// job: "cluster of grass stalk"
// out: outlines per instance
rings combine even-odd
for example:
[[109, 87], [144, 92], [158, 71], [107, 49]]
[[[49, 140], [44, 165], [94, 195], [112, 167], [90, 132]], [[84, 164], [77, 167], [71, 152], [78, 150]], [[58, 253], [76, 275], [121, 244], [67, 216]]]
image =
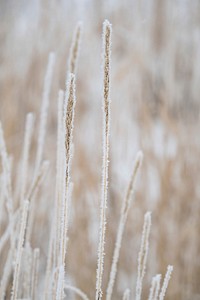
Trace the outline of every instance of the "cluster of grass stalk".
[[[68, 245], [68, 237], [70, 206], [72, 200], [73, 184], [71, 180], [71, 164], [73, 156], [73, 142], [74, 120], [76, 101], [76, 88], [77, 64], [82, 32], [82, 24], [78, 23], [75, 31], [70, 53], [67, 74], [66, 91], [60, 90], [58, 94], [57, 156], [56, 167], [54, 212], [49, 242], [46, 266], [46, 273], [41, 275], [39, 271], [40, 259], [40, 248], [31, 248], [31, 236], [34, 222], [37, 193], [48, 171], [49, 163], [43, 159], [50, 91], [51, 87], [55, 62], [55, 53], [50, 53], [44, 84], [44, 90], [41, 108], [35, 166], [30, 187], [27, 184], [27, 175], [29, 171], [29, 156], [34, 125], [34, 117], [32, 113], [28, 114], [26, 120], [19, 185], [19, 196], [14, 200], [12, 177], [12, 161], [7, 152], [2, 126], [0, 122], [0, 151], [2, 167], [0, 201], [0, 209], [6, 203], [7, 214], [8, 218], [7, 225], [0, 239], [0, 254], [8, 242], [9, 246], [0, 285], [0, 300], [7, 298], [14, 300], [19, 299], [51, 299], [58, 300], [65, 299], [65, 293], [68, 289], [82, 299], [90, 299], [85, 293], [77, 287], [66, 284], [67, 269], [66, 260]], [[102, 184], [100, 215], [99, 238], [96, 278], [96, 300], [104, 299], [109, 300], [113, 299], [113, 291], [117, 274], [117, 268], [124, 231], [132, 201], [137, 177], [142, 164], [143, 156], [141, 150], [137, 153], [127, 191], [123, 200], [108, 284], [105, 293], [102, 288], [104, 269], [105, 243], [107, 216], [106, 212], [108, 197], [109, 182], [108, 178], [109, 164], [110, 120], [111, 108], [110, 83], [111, 45], [112, 25], [106, 20], [103, 24], [103, 97], [102, 107], [103, 115], [103, 131]], [[151, 223], [151, 213], [147, 212], [144, 217], [144, 222], [141, 241], [141, 245], [138, 257], [138, 264], [137, 277], [134, 296], [133, 287], [125, 290], [122, 299], [134, 299], [138, 300], [142, 299], [142, 286], [145, 273], [149, 246]], [[162, 283], [161, 273], [154, 276], [151, 283], [148, 300], [163, 300], [166, 292], [173, 268], [169, 265]], [[41, 277], [45, 278], [42, 290], [38, 288], [38, 282]]]

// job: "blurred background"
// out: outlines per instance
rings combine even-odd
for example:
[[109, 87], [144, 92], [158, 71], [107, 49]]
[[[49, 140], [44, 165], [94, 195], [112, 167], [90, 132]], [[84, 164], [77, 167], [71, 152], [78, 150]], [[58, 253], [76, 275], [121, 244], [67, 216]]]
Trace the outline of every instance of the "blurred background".
[[[38, 123], [44, 79], [49, 52], [54, 51], [56, 55], [56, 62], [50, 96], [50, 103], [44, 157], [50, 161], [50, 172], [37, 198], [37, 211], [32, 238], [32, 246], [41, 248], [40, 279], [42, 283], [46, 263], [49, 235], [54, 199], [57, 117], [57, 96], [59, 89], [65, 89], [67, 64], [73, 33], [78, 21], [83, 21], [83, 33], [77, 73], [77, 101], [74, 132], [74, 153], [72, 169], [72, 179], [74, 186], [72, 201], [67, 268], [68, 282], [75, 284], [88, 294], [90, 298], [94, 297], [95, 287], [101, 185], [102, 132], [102, 22], [107, 18], [113, 25], [112, 46], [111, 87], [111, 140], [110, 155], [108, 217], [107, 228], [104, 287], [106, 287], [109, 273], [122, 200], [127, 188], [135, 156], [138, 150], [142, 150], [144, 154], [144, 161], [137, 184], [135, 199], [130, 212], [123, 240], [114, 295], [114, 299], [121, 299], [124, 289], [129, 288], [135, 292], [137, 269], [137, 259], [140, 243], [144, 213], [148, 210], [152, 211], [152, 227], [150, 239], [150, 249], [143, 291], [143, 299], [147, 298], [152, 276], [159, 272], [164, 276], [168, 264], [174, 265], [174, 270], [167, 294], [166, 299], [200, 299], [200, 239], [199, 235], [200, 221], [200, 141], [199, 137], [200, 85], [200, 2], [196, 0], [109, 0], [105, 1], [91, 0], [32, 0], [28, 1], [0, 0], [0, 119], [3, 125], [8, 151], [13, 157], [13, 186], [17, 177], [22, 148], [26, 113], [33, 112], [36, 118], [30, 158], [29, 176], [30, 183], [33, 175], [36, 142], [38, 133]], [[76, 299], [72, 294], [69, 299]]]

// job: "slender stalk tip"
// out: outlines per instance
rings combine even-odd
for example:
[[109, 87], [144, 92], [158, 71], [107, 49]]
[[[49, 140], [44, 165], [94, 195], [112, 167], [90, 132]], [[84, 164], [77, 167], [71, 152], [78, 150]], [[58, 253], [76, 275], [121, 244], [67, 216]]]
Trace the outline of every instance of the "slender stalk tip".
[[141, 165], [141, 164], [143, 160], [143, 156], [144, 158], [143, 152], [141, 150], [137, 152], [136, 160], [138, 160], [140, 165]]
[[81, 29], [82, 31], [83, 25], [83, 21], [80, 20], [79, 22], [78, 20], [77, 27], [80, 31]]
[[149, 211], [145, 213], [145, 221], [150, 220], [151, 220], [151, 216], [152, 212]]
[[56, 59], [55, 51], [54, 53], [53, 51], [49, 53], [49, 59], [53, 64], [55, 61], [55, 57]]
[[105, 21], [103, 23], [103, 27], [105, 28], [109, 27], [108, 28], [112, 29], [112, 25], [106, 18]]

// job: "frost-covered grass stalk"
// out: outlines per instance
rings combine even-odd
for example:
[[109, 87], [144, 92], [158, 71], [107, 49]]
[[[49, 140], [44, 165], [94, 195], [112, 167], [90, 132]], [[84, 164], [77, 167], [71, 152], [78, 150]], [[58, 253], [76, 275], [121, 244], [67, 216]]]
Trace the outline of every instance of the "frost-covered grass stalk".
[[167, 270], [164, 280], [163, 284], [161, 288], [161, 291], [159, 296], [159, 300], [163, 300], [165, 296], [166, 292], [171, 276], [173, 270], [173, 266], [169, 265], [167, 268]]
[[11, 174], [9, 157], [8, 156], [5, 142], [4, 138], [3, 129], [0, 121], [0, 154], [2, 163], [3, 175], [2, 175], [4, 186], [4, 190], [6, 201], [6, 206], [8, 213], [9, 224], [12, 225], [9, 227], [10, 231], [10, 239], [11, 249], [14, 250], [14, 242], [13, 235], [14, 237], [14, 232], [13, 225], [14, 227], [13, 220], [13, 200], [12, 195], [11, 178]]
[[0, 298], [1, 300], [5, 299], [6, 290], [10, 277], [10, 273], [11, 275], [13, 264], [12, 266], [12, 261], [13, 253], [11, 248], [10, 247], [7, 257], [6, 262], [5, 262], [3, 275], [1, 279], [0, 292]]
[[20, 272], [21, 262], [23, 247], [24, 240], [26, 227], [27, 223], [27, 219], [29, 206], [29, 202], [27, 201], [28, 200], [24, 201], [23, 209], [21, 218], [21, 222], [19, 236], [18, 244], [17, 249], [15, 265], [14, 271], [13, 282], [11, 298], [11, 300], [15, 300], [17, 299], [19, 280], [19, 276]]
[[49, 161], [45, 160], [44, 160], [39, 168], [37, 175], [34, 179], [31, 186], [30, 187], [27, 193], [26, 199], [27, 198], [30, 202], [33, 199], [37, 192], [39, 187], [42, 183], [45, 176], [48, 170], [49, 166]]
[[126, 195], [122, 204], [122, 206], [119, 225], [118, 227], [117, 236], [115, 244], [115, 246], [113, 258], [110, 274], [109, 281], [107, 289], [106, 299], [109, 300], [111, 299], [114, 285], [117, 271], [117, 267], [120, 251], [122, 240], [123, 234], [127, 219], [129, 210], [130, 209], [131, 201], [133, 197], [133, 194], [136, 181], [138, 172], [140, 168], [142, 161], [143, 155], [141, 151], [140, 150], [137, 154], [134, 164], [133, 170], [129, 184]]
[[30, 241], [31, 237], [32, 231], [35, 215], [35, 209], [36, 205], [35, 201], [34, 201], [40, 186], [43, 182], [44, 179], [47, 174], [49, 167], [49, 161], [43, 161], [38, 171], [37, 177], [35, 177], [33, 183], [30, 188], [27, 194], [27, 197], [26, 197], [30, 203], [30, 208], [28, 214], [29, 214], [28, 219], [27, 227], [26, 231], [25, 240], [26, 243]]
[[147, 258], [149, 249], [149, 239], [151, 224], [151, 213], [149, 212], [147, 212], [144, 217], [144, 222], [142, 236], [140, 251], [138, 257], [138, 270], [136, 286], [136, 300], [140, 300], [141, 298], [142, 288], [142, 284], [145, 273], [146, 267]]
[[55, 52], [54, 54], [53, 52], [49, 54], [48, 64], [44, 82], [44, 86], [43, 93], [41, 109], [40, 116], [39, 130], [38, 139], [35, 168], [35, 173], [34, 177], [36, 177], [43, 157], [44, 145], [45, 141], [46, 129], [48, 110], [49, 104], [49, 98], [52, 80], [53, 75], [53, 71], [55, 63]]
[[69, 73], [76, 74], [77, 69], [77, 65], [80, 48], [81, 39], [82, 33], [82, 22], [78, 22], [78, 23], [75, 30], [73, 37], [72, 45], [71, 45], [69, 58], [68, 63], [68, 69]]
[[61, 210], [62, 214], [61, 215], [62, 222], [61, 227], [61, 259], [62, 265], [65, 265], [66, 251], [67, 241], [68, 223], [68, 219], [69, 199], [68, 199], [70, 187], [70, 172], [71, 168], [72, 148], [73, 131], [74, 125], [74, 116], [76, 100], [75, 93], [75, 74], [69, 74], [69, 78], [67, 84], [66, 94], [64, 108], [64, 125], [65, 147], [65, 163], [66, 167], [65, 172], [65, 194], [63, 195], [63, 199]]
[[[10, 236], [11, 228], [11, 227], [15, 226], [16, 222], [17, 219], [18, 221], [19, 211], [20, 210], [17, 210], [14, 215], [11, 223], [9, 223], [6, 229], [0, 239], [0, 254], [3, 248], [4, 248], [6, 243]], [[13, 245], [15, 244], [15, 240], [13, 237]]]
[[108, 192], [108, 175], [109, 153], [109, 143], [110, 121], [110, 67], [111, 45], [111, 38], [112, 28], [110, 23], [106, 20], [103, 24], [103, 69], [104, 75], [103, 98], [103, 155], [102, 178], [102, 196], [101, 201], [100, 224], [99, 240], [98, 253], [98, 258], [96, 280], [96, 300], [100, 300], [102, 297], [102, 281], [104, 265], [104, 254], [105, 256], [104, 249], [105, 244], [106, 222], [106, 212]]
[[[65, 275], [65, 263], [67, 246], [67, 237], [69, 217], [69, 203], [71, 195], [70, 182], [70, 172], [72, 153], [72, 145], [74, 116], [74, 112], [76, 100], [75, 95], [75, 73], [77, 68], [77, 64], [80, 46], [82, 27], [81, 21], [79, 22], [74, 32], [72, 44], [70, 50], [70, 54], [68, 62], [67, 82], [66, 87], [65, 100], [63, 91], [59, 91], [58, 106], [58, 118], [57, 141], [57, 151], [56, 174], [56, 183], [55, 206], [54, 220], [51, 231], [46, 277], [46, 291], [48, 290], [50, 277], [52, 268], [58, 268], [59, 271], [55, 271], [55, 282], [56, 298], [61, 297], [62, 300], [64, 293], [64, 281], [62, 284], [62, 289], [59, 282], [58, 282], [61, 275], [62, 266], [64, 267], [63, 271]], [[58, 291], [61, 288], [62, 292]]]
[[58, 97], [58, 109], [57, 120], [58, 124], [57, 129], [57, 149], [56, 170], [56, 181], [55, 200], [56, 204], [55, 205], [55, 222], [54, 236], [55, 234], [54, 243], [54, 260], [55, 266], [58, 266], [59, 249], [60, 237], [61, 239], [60, 232], [60, 228], [61, 230], [60, 223], [61, 212], [62, 192], [62, 174], [64, 158], [64, 138], [63, 119], [64, 97], [64, 91], [60, 89]]
[[157, 300], [158, 298], [160, 287], [161, 278], [161, 274], [158, 274], [152, 278], [151, 286], [149, 295], [148, 300]]
[[53, 220], [50, 233], [48, 249], [47, 262], [45, 278], [44, 293], [44, 299], [49, 299], [51, 295], [52, 290], [51, 287], [51, 282], [50, 280], [52, 276], [52, 271], [54, 266], [53, 255], [53, 249], [54, 235], [54, 231], [53, 231], [55, 226], [54, 221], [55, 223], [55, 219], [53, 219]]
[[9, 206], [10, 205], [11, 206], [10, 209], [11, 210], [13, 209], [12, 205], [11, 193], [12, 195], [11, 188], [11, 176], [10, 167], [9, 158], [7, 152], [4, 136], [3, 131], [3, 129], [0, 121], [0, 154], [2, 162], [3, 173], [5, 177], [5, 184], [7, 193], [7, 197], [10, 202]]
[[88, 296], [78, 288], [70, 285], [65, 285], [65, 289], [73, 292], [77, 295], [82, 299], [85, 300], [89, 300]]
[[[76, 101], [75, 94], [75, 75], [70, 73], [67, 83], [66, 93], [64, 107], [64, 126], [63, 124], [64, 132], [64, 146], [65, 144], [64, 151], [65, 155], [63, 159], [64, 159], [64, 166], [62, 176], [64, 176], [65, 180], [63, 183], [61, 210], [60, 213], [60, 226], [59, 224], [60, 232], [60, 236], [59, 263], [58, 261], [59, 267], [59, 274], [57, 280], [56, 287], [57, 285], [56, 299], [63, 299], [64, 291], [65, 260], [66, 258], [67, 242], [68, 226], [69, 218], [69, 206], [70, 184], [70, 172], [71, 168], [72, 148], [73, 133], [74, 121], [74, 114]], [[62, 276], [61, 275], [62, 271], [64, 274], [63, 276], [62, 289], [59, 281]], [[61, 288], [62, 292], [59, 292]]]
[[37, 247], [35, 250], [34, 248], [33, 258], [32, 269], [31, 286], [31, 298], [32, 300], [37, 299], [37, 293], [36, 295], [37, 287], [38, 279], [39, 263], [40, 251]]
[[19, 293], [21, 292], [21, 297], [26, 298], [27, 298], [30, 296], [31, 284], [31, 280], [32, 262], [32, 251], [31, 247], [29, 243], [26, 243], [23, 247], [23, 259], [21, 263], [21, 276], [20, 281], [24, 283], [20, 284], [18, 296], [20, 295]]
[[130, 298], [130, 289], [126, 289], [123, 295], [123, 300], [129, 300]]
[[10, 235], [10, 232], [12, 224], [9, 224], [6, 230], [2, 236], [1, 235], [0, 242], [0, 254], [7, 241]]
[[20, 202], [22, 204], [25, 199], [25, 195], [27, 182], [27, 178], [28, 164], [30, 148], [31, 140], [33, 129], [34, 121], [34, 117], [32, 113], [30, 113], [27, 115], [26, 122], [24, 140], [23, 152], [22, 159], [22, 164], [20, 176], [21, 180]]
[[58, 270], [58, 278], [57, 283], [56, 296], [56, 300], [59, 300], [64, 298], [64, 287], [63, 289], [64, 283], [64, 274], [65, 274], [64, 270], [64, 266], [62, 265], [61, 265]]
[[[0, 223], [3, 220], [4, 216], [4, 194], [5, 196], [4, 185], [5, 187], [4, 180], [5, 180], [4, 177], [5, 177], [2, 173], [0, 176]], [[1, 249], [0, 251], [1, 253]]]
[[75, 92], [75, 74], [77, 69], [78, 57], [80, 49], [81, 38], [82, 32], [82, 23], [78, 21], [73, 37], [68, 63], [68, 68], [66, 88], [65, 99], [64, 98], [63, 90], [59, 92], [58, 107], [58, 119], [57, 142], [57, 155], [56, 178], [56, 204], [55, 227], [55, 259], [57, 260], [60, 255], [61, 261], [55, 262], [58, 267], [60, 264], [65, 265], [66, 250], [67, 244], [68, 219], [69, 207], [70, 185], [70, 172], [72, 153], [73, 152], [72, 145], [74, 121], [74, 113], [76, 101]]
[[[50, 280], [51, 276], [52, 268], [59, 267], [59, 263], [61, 231], [61, 224], [60, 220], [61, 216], [61, 207], [63, 190], [63, 186], [65, 186], [65, 182], [63, 174], [64, 152], [64, 133], [63, 129], [64, 125], [63, 119], [64, 97], [64, 91], [60, 89], [58, 96], [58, 103], [57, 124], [58, 122], [57, 129], [57, 146], [56, 169], [56, 177], [55, 200], [55, 211], [53, 216], [54, 218], [51, 228], [48, 250], [47, 264], [45, 278], [45, 286], [44, 295], [45, 299], [48, 299], [50, 291]], [[61, 183], [64, 182], [64, 184]]]

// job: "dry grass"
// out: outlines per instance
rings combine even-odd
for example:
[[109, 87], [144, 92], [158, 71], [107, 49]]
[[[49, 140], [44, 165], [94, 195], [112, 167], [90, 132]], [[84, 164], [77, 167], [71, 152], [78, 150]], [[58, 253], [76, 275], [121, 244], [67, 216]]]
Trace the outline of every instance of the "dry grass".
[[[112, 299], [131, 299], [135, 293], [137, 278], [137, 257], [139, 253], [143, 219], [146, 211], [152, 211], [152, 226], [150, 236], [149, 254], [142, 286], [142, 299], [162, 299], [170, 272], [170, 268], [163, 283], [168, 264], [173, 265], [174, 269], [165, 299], [200, 299], [199, 279], [200, 273], [199, 257], [200, 249], [200, 240], [198, 235], [200, 206], [199, 201], [200, 194], [198, 186], [200, 145], [198, 137], [199, 117], [199, 83], [200, 77], [199, 38], [199, 4], [195, 1], [145, 1], [105, 2], [96, 1], [80, 2], [78, 6], [69, 1], [41, 1], [39, 6], [35, 0], [20, 5], [10, 0], [1, 2], [0, 57], [1, 61], [0, 80], [0, 118], [4, 133], [0, 132], [1, 163], [0, 168], [0, 256], [1, 299], [5, 289], [6, 299], [10, 298], [16, 266], [13, 261], [19, 262], [21, 254], [13, 257], [13, 250], [21, 243], [23, 247], [19, 278], [18, 298], [45, 299], [62, 299], [64, 290], [69, 300], [78, 297], [93, 299], [95, 294], [99, 218], [101, 193], [102, 136], [101, 103], [102, 76], [101, 41], [102, 22], [107, 17], [112, 24], [112, 67], [110, 75], [111, 93], [110, 153], [109, 158], [107, 206], [107, 224], [106, 228], [104, 270], [101, 287], [104, 299], [109, 278], [124, 192], [129, 183], [133, 159], [140, 148], [144, 154], [144, 159], [137, 182], [134, 201], [130, 206], [126, 224], [124, 223], [123, 234], [120, 238], [121, 247], [116, 260], [117, 269]], [[64, 167], [62, 154], [56, 159], [57, 95], [59, 90], [65, 90], [66, 77], [73, 69], [76, 76], [76, 114], [74, 122], [73, 144], [70, 150], [73, 157], [70, 173], [68, 212], [69, 216], [62, 229], [68, 232], [66, 259], [61, 265], [57, 257], [60, 250], [59, 238], [54, 239], [55, 232], [52, 228], [56, 222], [56, 233], [60, 232], [60, 225], [55, 220], [60, 218], [64, 183], [58, 184], [63, 178]], [[50, 90], [43, 88], [48, 56], [51, 51], [55, 52], [56, 58]], [[20, 221], [24, 199], [30, 202], [27, 231], [19, 237], [18, 233], [23, 231]], [[43, 94], [43, 106], [48, 107], [48, 96], [50, 101], [47, 118], [42, 126], [38, 119]], [[62, 127], [60, 122], [60, 136], [57, 147], [64, 153]], [[45, 294], [43, 288], [53, 282], [52, 289]], [[60, 92], [60, 113], [61, 117], [63, 96]], [[82, 35], [81, 51], [77, 50], [80, 46], [80, 35]], [[48, 163], [44, 159], [51, 163], [47, 174]], [[35, 113], [26, 117], [29, 112]], [[83, 26], [78, 22], [81, 18]]]

